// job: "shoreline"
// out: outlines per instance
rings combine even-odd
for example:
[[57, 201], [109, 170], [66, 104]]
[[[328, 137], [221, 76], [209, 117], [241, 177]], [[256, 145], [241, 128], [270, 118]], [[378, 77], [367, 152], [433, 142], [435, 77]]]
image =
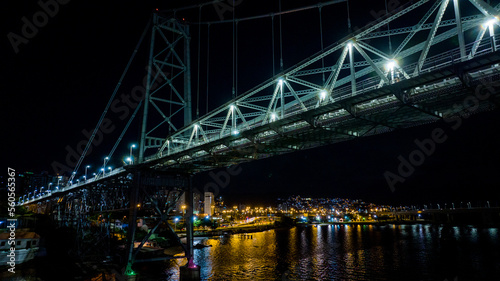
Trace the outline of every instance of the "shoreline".
[[[471, 224], [447, 223], [427, 221], [395, 221], [373, 222], [333, 222], [311, 223], [298, 223], [291, 225], [284, 226], [282, 225], [278, 226], [270, 225], [236, 228], [209, 230], [203, 233], [197, 232], [194, 233], [193, 237], [212, 237], [229, 235], [261, 232], [274, 229], [283, 229], [295, 227], [297, 226], [304, 227], [323, 225], [335, 225], [344, 226], [367, 225], [376, 226], [399, 225], [417, 225], [446, 226], [456, 227], [457, 226], [464, 226], [480, 228], [500, 228], [500, 224]], [[185, 232], [176, 233], [181, 237], [185, 237]]]

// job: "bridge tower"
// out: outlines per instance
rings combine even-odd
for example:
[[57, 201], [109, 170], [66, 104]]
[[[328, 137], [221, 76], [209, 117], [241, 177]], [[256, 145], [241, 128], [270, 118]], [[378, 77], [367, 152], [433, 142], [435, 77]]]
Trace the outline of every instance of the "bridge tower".
[[146, 87], [139, 153], [139, 163], [144, 162], [146, 150], [161, 147], [165, 140], [165, 136], [178, 129], [175, 124], [184, 124], [180, 127], [189, 125], [192, 121], [191, 83], [190, 40], [189, 26], [175, 17], [165, 17], [157, 13], [153, 13], [153, 20]]

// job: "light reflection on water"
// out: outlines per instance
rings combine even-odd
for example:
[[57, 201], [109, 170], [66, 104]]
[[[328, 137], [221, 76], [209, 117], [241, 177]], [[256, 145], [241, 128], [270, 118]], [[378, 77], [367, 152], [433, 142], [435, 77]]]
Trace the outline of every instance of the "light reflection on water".
[[[441, 227], [429, 225], [391, 225], [383, 226], [361, 225], [320, 225], [316, 227], [310, 226], [301, 226], [289, 229], [280, 229], [251, 234], [251, 239], [236, 235], [206, 240], [202, 243], [212, 246], [195, 251], [195, 263], [201, 266], [202, 280], [446, 280], [455, 280], [486, 280], [493, 276], [500, 274], [500, 240], [498, 228], [479, 229], [471, 227]], [[170, 280], [178, 280], [178, 266], [173, 266], [169, 271], [174, 273]]]

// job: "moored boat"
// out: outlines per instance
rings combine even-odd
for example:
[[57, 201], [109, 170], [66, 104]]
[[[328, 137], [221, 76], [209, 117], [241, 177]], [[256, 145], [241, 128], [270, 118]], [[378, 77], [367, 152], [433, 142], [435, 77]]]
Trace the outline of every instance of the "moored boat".
[[[36, 255], [39, 249], [40, 236], [34, 232], [25, 231], [15, 232], [15, 240], [9, 240], [10, 236], [9, 232], [4, 233], [0, 233], [0, 265], [5, 265], [13, 260], [10, 259], [15, 255], [15, 264], [20, 264], [33, 259]], [[11, 251], [11, 247], [15, 249], [14, 251]]]

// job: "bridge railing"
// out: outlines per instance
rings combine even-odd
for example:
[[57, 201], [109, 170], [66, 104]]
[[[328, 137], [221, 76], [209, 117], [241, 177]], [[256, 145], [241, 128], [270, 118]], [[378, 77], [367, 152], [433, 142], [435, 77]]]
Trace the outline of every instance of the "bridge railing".
[[99, 175], [95, 177], [87, 179], [87, 180], [61, 186], [59, 189], [53, 190], [44, 194], [40, 194], [31, 199], [25, 200], [27, 201], [20, 202], [20, 205], [32, 203], [40, 201], [51, 197], [55, 194], [68, 191], [75, 190], [83, 186], [89, 185], [93, 183], [109, 177], [111, 177], [121, 173], [125, 171], [125, 167], [120, 167], [115, 169], [104, 175]]

